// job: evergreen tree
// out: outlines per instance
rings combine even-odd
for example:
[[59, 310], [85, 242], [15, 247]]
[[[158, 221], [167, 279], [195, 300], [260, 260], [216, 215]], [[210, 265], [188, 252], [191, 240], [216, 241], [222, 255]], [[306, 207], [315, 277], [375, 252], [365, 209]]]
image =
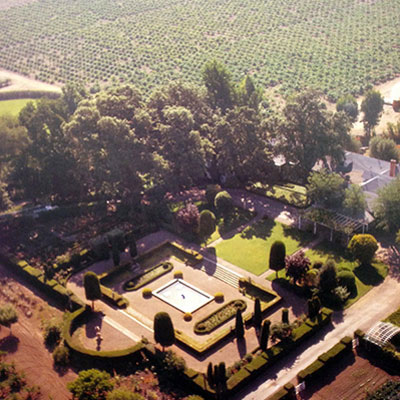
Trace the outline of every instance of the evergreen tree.
[[86, 299], [92, 301], [92, 309], [94, 309], [94, 301], [100, 299], [102, 296], [100, 284], [97, 274], [91, 271], [89, 271], [85, 273], [84, 278], [84, 283], [83, 281], [84, 286]]
[[270, 334], [270, 329], [271, 321], [267, 320], [265, 320], [262, 326], [260, 337], [260, 348], [264, 351], [267, 349], [269, 336]]
[[262, 321], [262, 317], [260, 299], [258, 298], [255, 299], [254, 307], [253, 322], [255, 327], [258, 329], [261, 327]]
[[163, 347], [163, 351], [166, 346], [172, 346], [175, 342], [175, 333], [172, 321], [168, 313], [164, 312], [158, 312], [154, 318], [154, 340], [158, 343]]
[[286, 251], [285, 244], [281, 241], [275, 241], [272, 245], [270, 251], [269, 264], [269, 268], [275, 271], [276, 271], [276, 277], [278, 277], [278, 271], [285, 268], [285, 261]]
[[237, 339], [243, 339], [244, 337], [244, 327], [243, 322], [242, 313], [240, 309], [237, 309], [236, 318], [235, 330]]

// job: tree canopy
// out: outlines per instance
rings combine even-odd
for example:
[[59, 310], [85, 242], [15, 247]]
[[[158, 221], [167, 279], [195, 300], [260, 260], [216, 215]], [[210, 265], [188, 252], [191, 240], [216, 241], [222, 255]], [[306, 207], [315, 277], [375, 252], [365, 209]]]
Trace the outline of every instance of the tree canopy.
[[92, 309], [93, 307], [94, 301], [100, 299], [102, 296], [99, 279], [96, 273], [95, 273], [91, 271], [87, 271], [84, 276], [83, 283], [85, 291], [85, 295], [87, 299], [92, 301]]
[[378, 192], [378, 196], [374, 205], [374, 209], [375, 215], [378, 221], [378, 225], [384, 229], [394, 231], [400, 229], [400, 177], [398, 177], [384, 187]]
[[384, 100], [380, 92], [372, 89], [366, 93], [364, 98], [361, 104], [361, 110], [363, 113], [363, 120], [365, 131], [369, 138], [373, 129], [378, 123], [383, 111]]
[[88, 370], [80, 371], [78, 377], [75, 381], [69, 382], [67, 385], [68, 390], [72, 393], [73, 399], [80, 400], [106, 400], [107, 394], [112, 390], [114, 386], [111, 380], [111, 377], [109, 373], [95, 369], [90, 369]]

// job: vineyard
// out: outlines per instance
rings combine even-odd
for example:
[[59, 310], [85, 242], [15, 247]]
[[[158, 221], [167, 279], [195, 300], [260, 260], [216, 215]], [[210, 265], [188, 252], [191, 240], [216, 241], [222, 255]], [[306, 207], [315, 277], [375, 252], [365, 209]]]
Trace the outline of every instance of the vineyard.
[[145, 92], [171, 79], [181, 79], [199, 82], [203, 64], [212, 57], [225, 63], [231, 71], [235, 80], [239, 80], [246, 74], [251, 74], [260, 86], [277, 86], [283, 95], [306, 86], [321, 89], [332, 101], [346, 91], [358, 95], [369, 85], [387, 81], [400, 74], [400, 37], [399, 32], [400, 0], [267, 0], [191, 0], [51, 0], [39, 0], [22, 5], [0, 10], [0, 67], [51, 83], [62, 83], [75, 80], [84, 82], [88, 85], [100, 85], [112, 81], [133, 83]]

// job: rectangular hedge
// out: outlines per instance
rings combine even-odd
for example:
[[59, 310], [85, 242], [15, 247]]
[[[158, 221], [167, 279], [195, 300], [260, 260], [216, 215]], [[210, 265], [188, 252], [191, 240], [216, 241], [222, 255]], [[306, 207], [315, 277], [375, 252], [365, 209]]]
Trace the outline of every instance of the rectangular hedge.
[[100, 285], [101, 291], [104, 299], [109, 303], [119, 308], [124, 308], [128, 307], [129, 303], [129, 302], [126, 298], [107, 287], [102, 285]]
[[342, 339], [330, 349], [326, 352], [322, 354], [311, 364], [303, 370], [298, 373], [297, 376], [298, 381], [301, 382], [305, 381], [308, 382], [323, 372], [324, 369], [330, 366], [342, 358], [347, 354], [352, 353], [352, 338], [347, 336]]

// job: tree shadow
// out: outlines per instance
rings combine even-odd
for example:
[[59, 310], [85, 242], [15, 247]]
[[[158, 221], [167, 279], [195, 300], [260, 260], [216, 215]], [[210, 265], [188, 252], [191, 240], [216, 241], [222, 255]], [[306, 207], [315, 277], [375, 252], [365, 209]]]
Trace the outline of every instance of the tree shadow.
[[311, 241], [314, 237], [311, 233], [292, 228], [292, 227], [285, 225], [283, 225], [283, 233], [285, 238], [290, 238], [299, 242], [301, 246], [303, 246]]
[[18, 350], [18, 346], [20, 341], [18, 337], [15, 336], [10, 333], [11, 334], [5, 337], [0, 340], [0, 351], [4, 351], [8, 353], [14, 353]]
[[265, 240], [271, 236], [271, 233], [275, 225], [274, 221], [269, 219], [264, 219], [260, 221], [259, 221], [254, 224], [249, 226], [241, 233], [241, 237], [245, 239], [247, 239], [260, 238]]
[[216, 270], [217, 264], [217, 256], [215, 247], [207, 247], [205, 250], [204, 258], [204, 262], [196, 265], [195, 268], [200, 268], [203, 266], [205, 267], [205, 271], [208, 275], [213, 276]]
[[239, 354], [240, 358], [243, 358], [247, 353], [247, 346], [245, 338], [241, 338], [243, 339], [237, 339], [236, 341], [237, 347]]
[[379, 285], [383, 280], [384, 279], [379, 273], [377, 269], [373, 266], [369, 264], [367, 265], [363, 264], [365, 265], [360, 265], [353, 270], [354, 273], [361, 282], [366, 285], [373, 286]]
[[88, 339], [89, 338], [95, 338], [98, 330], [101, 330], [102, 325], [104, 316], [103, 312], [99, 311], [97, 312], [92, 312], [90, 316], [88, 321], [85, 326], [85, 333]]

